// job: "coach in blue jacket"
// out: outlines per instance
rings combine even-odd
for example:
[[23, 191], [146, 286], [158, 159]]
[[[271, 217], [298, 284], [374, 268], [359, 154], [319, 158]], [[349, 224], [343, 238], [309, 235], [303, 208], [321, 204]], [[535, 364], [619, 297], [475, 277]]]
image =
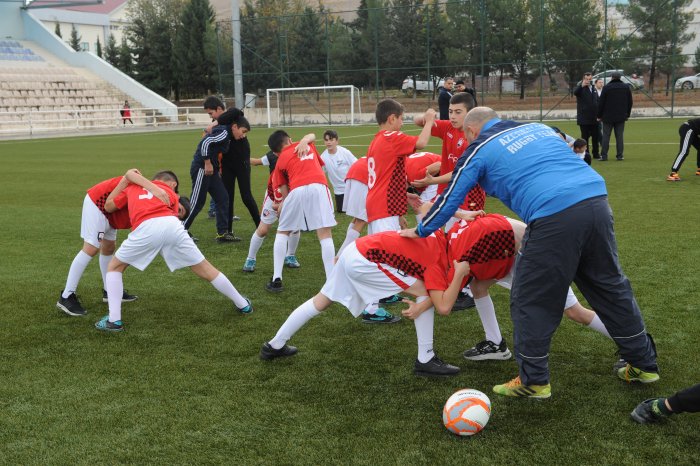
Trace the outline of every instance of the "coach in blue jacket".
[[599, 315], [627, 363], [616, 374], [627, 381], [652, 382], [659, 379], [654, 342], [647, 333], [629, 282], [619, 265], [611, 210], [608, 204], [606, 187], [603, 178], [576, 156], [552, 129], [540, 123], [523, 123], [501, 120], [491, 108], [476, 107], [467, 114], [464, 125], [469, 146], [457, 163], [451, 182], [415, 230], [403, 230], [402, 235], [426, 237], [444, 225], [453, 215], [470, 189], [478, 182], [489, 195], [497, 197], [529, 225], [517, 260], [511, 294], [511, 314], [514, 326], [514, 345], [520, 375], [511, 381], [494, 387], [495, 392], [503, 395], [548, 398], [551, 394], [548, 360], [551, 337], [561, 321], [568, 286], [573, 281]]

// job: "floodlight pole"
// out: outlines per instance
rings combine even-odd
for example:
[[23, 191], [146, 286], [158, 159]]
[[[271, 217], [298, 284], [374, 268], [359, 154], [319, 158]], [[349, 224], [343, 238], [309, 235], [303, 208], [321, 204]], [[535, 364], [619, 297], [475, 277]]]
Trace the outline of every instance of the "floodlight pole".
[[241, 39], [240, 5], [240, 0], [231, 0], [232, 16], [232, 32], [233, 62], [234, 84], [234, 90], [235, 106], [241, 110], [245, 105], [243, 97], [242, 68]]

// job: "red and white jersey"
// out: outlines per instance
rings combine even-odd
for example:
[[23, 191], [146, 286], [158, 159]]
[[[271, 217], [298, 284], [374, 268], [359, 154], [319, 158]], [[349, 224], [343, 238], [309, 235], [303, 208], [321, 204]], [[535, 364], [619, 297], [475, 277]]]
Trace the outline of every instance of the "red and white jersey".
[[179, 198], [170, 187], [161, 181], [156, 180], [152, 182], [165, 191], [169, 197], [171, 202], [170, 206], [165, 205], [160, 199], [154, 196], [151, 192], [140, 186], [132, 184], [114, 198], [114, 203], [118, 209], [122, 209], [128, 206], [129, 214], [133, 231], [144, 221], [154, 218], [169, 216], [177, 216], [179, 207]]
[[[449, 284], [447, 280], [447, 264], [446, 241], [444, 233], [439, 230], [425, 238], [403, 238], [396, 231], [378, 233], [358, 238], [355, 243], [358, 250], [368, 261], [380, 264], [387, 264], [412, 277], [422, 280], [428, 290], [446, 290]], [[392, 278], [391, 274], [386, 275]]]
[[275, 189], [286, 184], [290, 192], [298, 187], [313, 184], [322, 184], [327, 186], [326, 176], [322, 169], [323, 163], [313, 143], [309, 145], [309, 151], [305, 156], [300, 156], [294, 151], [299, 143], [293, 143], [282, 150], [277, 161], [273, 175], [273, 185]]
[[118, 229], [127, 229], [131, 228], [128, 209], [124, 208], [111, 213], [106, 212], [104, 208], [106, 200], [122, 179], [123, 177], [120, 176], [106, 180], [94, 186], [87, 190], [88, 195], [98, 208], [106, 217], [113, 228]]
[[403, 215], [407, 210], [405, 158], [414, 152], [418, 137], [407, 135], [399, 131], [381, 131], [376, 134], [367, 151], [368, 167], [368, 182], [367, 213], [369, 222], [384, 218]]
[[274, 170], [269, 176], [268, 180], [267, 189], [267, 197], [271, 199], [275, 202], [280, 202], [283, 198], [282, 194], [273, 184], [273, 180]]
[[496, 214], [489, 214], [470, 222], [462, 221], [455, 224], [447, 234], [449, 264], [454, 260], [459, 262], [466, 261], [470, 263], [470, 275], [479, 280], [501, 279], [507, 275], [513, 266], [516, 252], [515, 236], [511, 225], [504, 216]]
[[[456, 165], [458, 160], [467, 148], [468, 142], [463, 131], [458, 128], [454, 128], [449, 120], [436, 120], [434, 125], [431, 130], [431, 135], [443, 139], [441, 166], [439, 174], [440, 176], [448, 173], [452, 173]], [[477, 184], [467, 195], [460, 208], [464, 210], [483, 210], [485, 203], [486, 194], [482, 188]], [[439, 184], [437, 193], [441, 194], [446, 188], [448, 184]]]
[[417, 180], [425, 178], [427, 167], [437, 162], [441, 162], [441, 155], [428, 152], [418, 152], [413, 154], [412, 154], [406, 158], [406, 168], [407, 180], [409, 184]]
[[367, 185], [368, 181], [368, 164], [366, 156], [360, 158], [351, 166], [346, 175], [345, 181], [352, 179], [362, 183], [363, 184]]

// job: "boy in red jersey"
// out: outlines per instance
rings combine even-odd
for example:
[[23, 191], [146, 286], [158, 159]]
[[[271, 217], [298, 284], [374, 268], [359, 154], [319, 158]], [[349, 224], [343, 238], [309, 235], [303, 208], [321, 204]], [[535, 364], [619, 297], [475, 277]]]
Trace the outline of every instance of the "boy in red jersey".
[[[75, 293], [83, 273], [92, 258], [100, 251], [99, 263], [104, 285], [108, 265], [114, 253], [116, 242], [117, 230], [131, 228], [128, 212], [125, 208], [108, 214], [104, 209], [104, 202], [123, 177], [115, 177], [99, 183], [88, 190], [83, 202], [81, 221], [81, 236], [84, 241], [83, 247], [72, 261], [64, 288], [56, 304], [57, 308], [70, 316], [84, 316], [87, 312], [82, 306]], [[169, 198], [164, 191], [136, 172], [132, 176], [135, 183], [149, 190], [159, 199], [164, 202], [170, 202]], [[124, 291], [122, 297], [123, 302], [134, 301], [139, 298]], [[103, 301], [107, 303], [106, 285], [103, 289]]]
[[[495, 312], [494, 306], [488, 291], [494, 283], [510, 290], [514, 278], [513, 273], [515, 256], [520, 249], [526, 227], [523, 222], [495, 214], [489, 214], [470, 222], [461, 221], [448, 232], [448, 258], [452, 261], [464, 261], [470, 264], [469, 276], [477, 310], [486, 334], [486, 339], [464, 352], [464, 358], [471, 360], [503, 360], [510, 359], [511, 353], [501, 335]], [[564, 313], [569, 319], [587, 326], [610, 338], [609, 333], [595, 312], [582, 306], [577, 299], [571, 288], [569, 288], [564, 306]], [[523, 299], [514, 295], [512, 299]]]
[[296, 144], [284, 133], [273, 133], [277, 141], [271, 141], [270, 148], [280, 154], [273, 174], [273, 185], [282, 194], [282, 199], [279, 203], [279, 222], [274, 245], [274, 266], [272, 280], [265, 286], [269, 292], [279, 292], [283, 291], [282, 278], [282, 271], [287, 250], [290, 233], [297, 230], [316, 231], [321, 247], [322, 258], [327, 278], [332, 268], [335, 253], [331, 230], [336, 224], [333, 205], [320, 157], [313, 144], [316, 136], [312, 133], [306, 135]]
[[[467, 113], [475, 106], [474, 98], [466, 92], [462, 92], [453, 95], [450, 100], [449, 111], [449, 120], [437, 120], [428, 125], [427, 115], [414, 119], [415, 124], [423, 128], [427, 126], [431, 128], [431, 135], [443, 140], [441, 165], [438, 178], [429, 173], [419, 179], [412, 182], [413, 187], [422, 188], [433, 185], [438, 185], [438, 194], [442, 193], [451, 179], [453, 171], [459, 158], [469, 146], [463, 130], [463, 123]], [[484, 209], [485, 199], [485, 191], [477, 184], [468, 194], [460, 208], [465, 211], [478, 211]], [[454, 217], [445, 225], [445, 231], [449, 230], [458, 219]]]
[[423, 240], [413, 240], [400, 237], [398, 232], [383, 232], [359, 238], [345, 249], [320, 292], [293, 311], [272, 340], [263, 344], [260, 353], [261, 359], [266, 360], [297, 354], [297, 348], [287, 345], [287, 341], [310, 320], [335, 302], [342, 304], [357, 318], [367, 306], [381, 297], [400, 292], [407, 293], [417, 297], [417, 301], [404, 313], [414, 320], [418, 343], [418, 356], [414, 366], [414, 374], [422, 376], [449, 376], [458, 374], [459, 368], [443, 362], [433, 352], [433, 333], [434, 307], [442, 314], [449, 313], [462, 283], [469, 273], [468, 263], [455, 263], [449, 274], [445, 234], [439, 231]]
[[112, 212], [128, 207], [132, 231], [116, 252], [109, 264], [106, 280], [109, 314], [95, 324], [96, 329], [103, 331], [123, 331], [123, 325], [121, 319], [121, 297], [123, 288], [122, 275], [125, 269], [131, 265], [143, 271], [159, 253], [172, 271], [188, 266], [195, 274], [208, 281], [220, 292], [230, 299], [241, 313], [249, 313], [253, 310], [251, 302], [239, 293], [227, 278], [207, 261], [198, 249], [177, 217], [179, 206], [178, 198], [173, 190], [177, 185], [177, 177], [170, 171], [159, 172], [154, 177], [153, 183], [165, 191], [169, 197], [170, 205], [165, 204], [154, 197], [153, 193], [146, 189], [130, 183], [133, 178], [133, 171], [129, 170], [105, 201], [105, 211]]

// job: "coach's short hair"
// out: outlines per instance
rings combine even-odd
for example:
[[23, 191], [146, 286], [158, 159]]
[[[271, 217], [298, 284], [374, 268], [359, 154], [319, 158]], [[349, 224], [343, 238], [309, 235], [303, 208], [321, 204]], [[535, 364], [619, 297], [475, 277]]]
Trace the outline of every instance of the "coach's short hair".
[[215, 110], [218, 108], [225, 109], [225, 105], [222, 100], [215, 96], [209, 96], [204, 100], [203, 107], [204, 109], [208, 109]]
[[450, 99], [450, 104], [464, 104], [468, 111], [475, 107], [476, 103], [474, 97], [470, 93], [464, 92], [458, 92], [453, 95]]
[[336, 131], [332, 130], [326, 130], [323, 135], [323, 137], [324, 141], [327, 137], [330, 139], [334, 139], [338, 140], [339, 138], [338, 134]]
[[251, 128], [249, 122], [244, 116], [240, 116], [237, 120], [233, 122], [238, 128], [246, 128], [249, 132]]
[[404, 107], [400, 103], [395, 100], [391, 99], [384, 99], [377, 104], [375, 115], [378, 124], [382, 124], [386, 123], [391, 115], [401, 116], [404, 112]]
[[165, 170], [156, 173], [151, 180], [168, 181], [173, 181], [177, 184], [174, 189], [175, 193], [178, 193], [179, 181], [177, 175], [173, 172], [169, 170]]
[[271, 150], [275, 153], [279, 154], [286, 144], [287, 141], [290, 137], [288, 133], [283, 130], [277, 130], [270, 135], [268, 139], [268, 145]]

